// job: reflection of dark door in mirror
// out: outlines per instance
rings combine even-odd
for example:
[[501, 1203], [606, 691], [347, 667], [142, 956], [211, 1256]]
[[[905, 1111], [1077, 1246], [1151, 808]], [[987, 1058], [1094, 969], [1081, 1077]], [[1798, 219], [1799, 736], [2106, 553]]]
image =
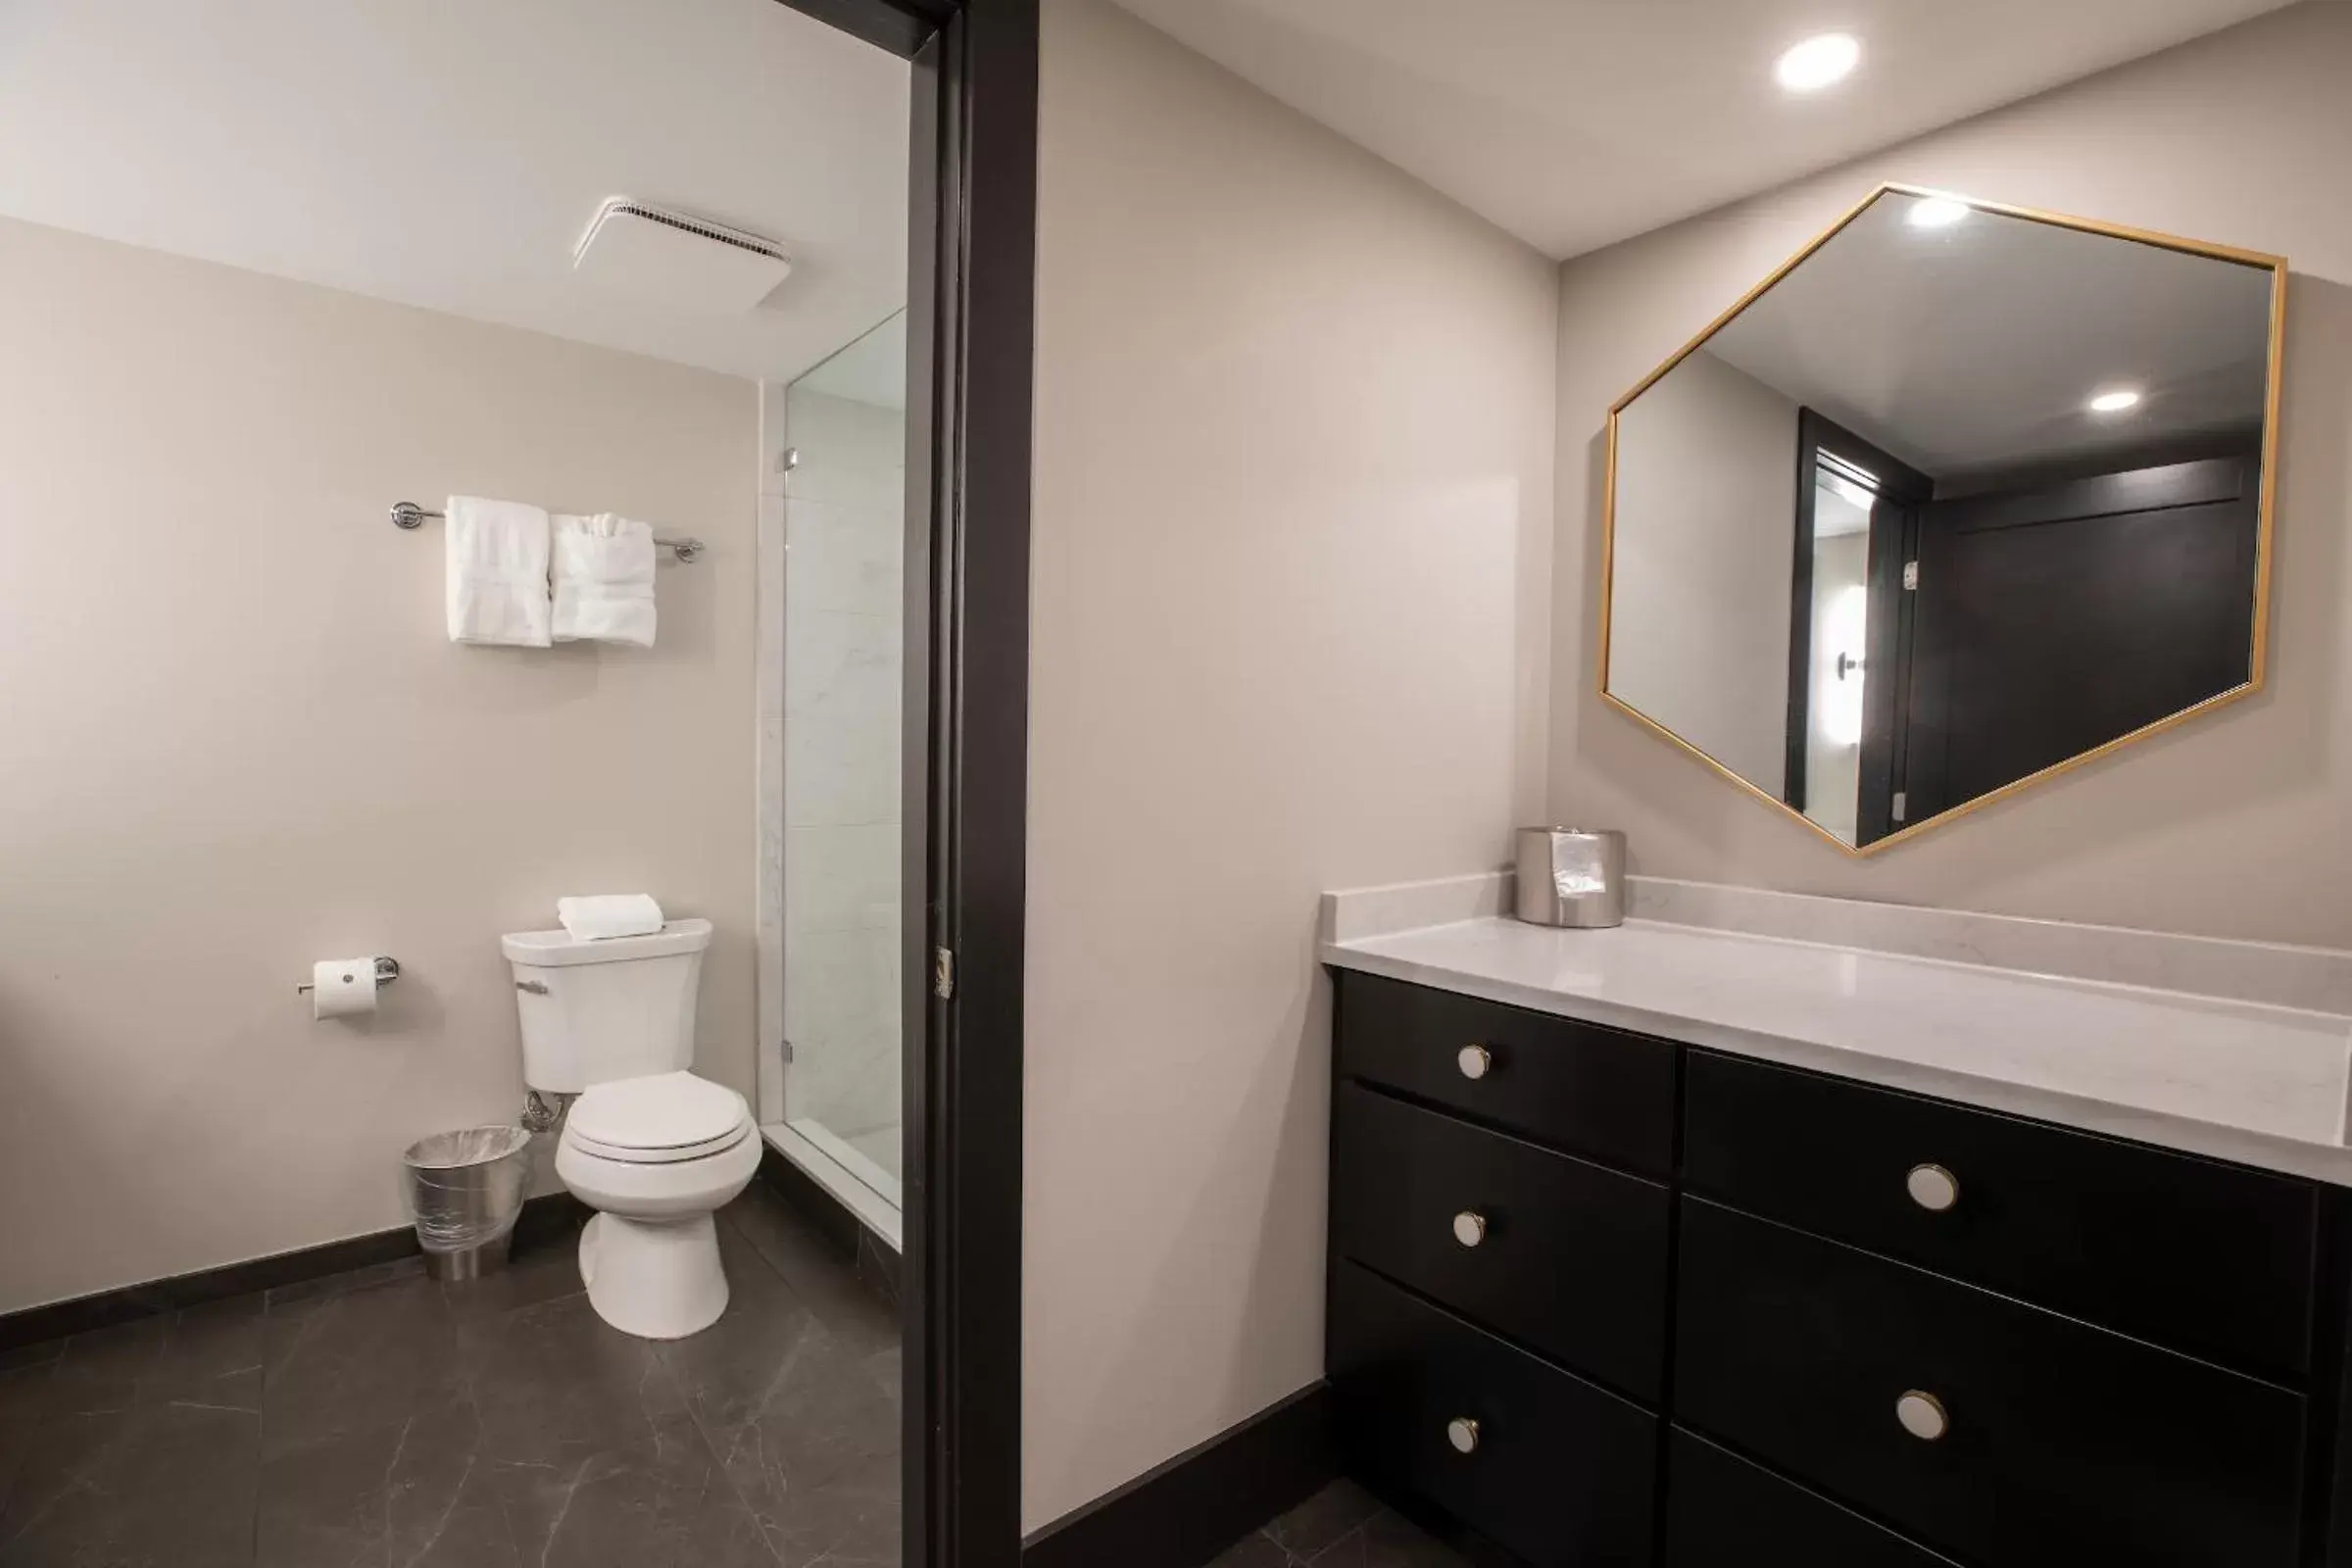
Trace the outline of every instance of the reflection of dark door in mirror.
[[1936, 501], [1922, 511], [1917, 548], [1919, 582], [1901, 774], [1909, 820], [1925, 820], [2232, 689], [2249, 679], [2258, 532], [2258, 456], [2249, 453], [2130, 468], [2062, 483]]
[[2251, 684], [2265, 485], [2284, 266], [1906, 191], [1883, 191], [1611, 412], [1602, 693], [1850, 850], [1870, 849]]
[[1886, 836], [1895, 762], [1897, 710], [1907, 620], [1900, 613], [1902, 569], [1919, 511], [1933, 492], [1928, 476], [1809, 408], [1799, 410], [1784, 800], [1850, 843]]

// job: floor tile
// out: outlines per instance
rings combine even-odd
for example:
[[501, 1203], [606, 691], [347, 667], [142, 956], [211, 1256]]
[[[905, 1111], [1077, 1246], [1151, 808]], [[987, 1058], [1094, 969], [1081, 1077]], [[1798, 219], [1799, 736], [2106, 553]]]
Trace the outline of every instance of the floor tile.
[[268, 1308], [281, 1310], [312, 1300], [421, 1278], [426, 1270], [421, 1255], [411, 1255], [380, 1263], [273, 1288], [265, 1294]]
[[1382, 1510], [1379, 1501], [1357, 1484], [1343, 1477], [1327, 1486], [1310, 1498], [1272, 1521], [1265, 1529], [1266, 1535], [1296, 1557], [1310, 1560]]
[[852, 1259], [763, 1190], [719, 1227], [732, 1297], [727, 1314], [703, 1335], [665, 1345], [625, 1336], [597, 1319], [577, 1277], [575, 1229], [544, 1235], [499, 1273], [466, 1284], [433, 1282], [414, 1257], [21, 1348], [0, 1359], [0, 1568], [897, 1568], [900, 1553], [899, 1356], [895, 1314], [854, 1278]]
[[760, 1526], [736, 1494], [691, 1418], [681, 1410], [650, 1420], [625, 1442], [580, 1446], [557, 1461], [497, 1464], [493, 1472], [520, 1561], [543, 1568], [774, 1568], [780, 1561]]
[[1261, 1532], [1254, 1532], [1214, 1558], [1206, 1568], [1292, 1568], [1297, 1560], [1286, 1550]]
[[45, 1418], [45, 1394], [54, 1369], [53, 1361], [20, 1365], [0, 1373], [0, 1520], [5, 1518], [10, 1492], [21, 1461], [37, 1438]]
[[265, 1356], [265, 1316], [263, 1299], [257, 1296], [220, 1301], [178, 1312], [172, 1317], [139, 1381], [138, 1397], [147, 1403], [173, 1400], [258, 1409]]
[[62, 1355], [67, 1341], [61, 1337], [13, 1347], [0, 1352], [0, 1374], [10, 1373], [24, 1368], [50, 1365]]
[[1470, 1568], [1469, 1560], [1387, 1507], [1356, 1483], [1343, 1477], [1215, 1559], [1208, 1568]]
[[107, 1568], [241, 1568], [252, 1561], [259, 1420], [256, 1410], [169, 1400], [117, 1408], [53, 1412], [44, 1422], [39, 1445], [25, 1455], [0, 1524], [0, 1565], [11, 1568], [102, 1564]]
[[672, 1421], [687, 1417], [686, 1403], [657, 1343], [627, 1335], [604, 1323], [581, 1293], [465, 1325], [463, 1360], [482, 1433], [483, 1454], [492, 1463], [574, 1466], [586, 1455], [650, 1442]]
[[459, 1397], [389, 1427], [332, 1439], [267, 1461], [262, 1467], [255, 1562], [262, 1568], [314, 1568], [329, 1564], [363, 1568], [518, 1568], [493, 1466], [482, 1459], [480, 1427], [469, 1398]]
[[720, 1212], [722, 1222], [733, 1227], [807, 1303], [835, 1338], [862, 1356], [871, 1355], [901, 1343], [897, 1311], [854, 1275], [854, 1255], [842, 1252], [810, 1222], [758, 1184]]
[[[1397, 1514], [1385, 1508], [1331, 1551], [1315, 1559], [1315, 1568], [1466, 1568], [1467, 1559]], [[1361, 1550], [1355, 1556], [1334, 1556], [1352, 1540]]]
[[505, 1267], [471, 1280], [443, 1282], [439, 1288], [452, 1317], [462, 1323], [585, 1292], [578, 1268], [578, 1226], [567, 1226], [519, 1245]]
[[793, 1291], [776, 1280], [739, 1283], [726, 1316], [710, 1330], [662, 1348], [698, 1426], [781, 1560], [792, 1568], [809, 1562], [881, 1561], [896, 1551], [900, 1486], [899, 1407], [859, 1356], [834, 1337]]
[[395, 1268], [367, 1270], [295, 1293], [271, 1292], [265, 1320], [262, 1445], [264, 1457], [276, 1457], [307, 1446], [394, 1427], [443, 1405], [465, 1390], [455, 1325], [436, 1284], [420, 1272]]

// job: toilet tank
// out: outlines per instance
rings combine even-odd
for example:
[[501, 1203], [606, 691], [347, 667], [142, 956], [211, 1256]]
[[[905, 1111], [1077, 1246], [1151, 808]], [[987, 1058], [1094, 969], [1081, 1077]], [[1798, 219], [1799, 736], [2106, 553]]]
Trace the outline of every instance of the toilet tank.
[[713, 929], [708, 919], [669, 921], [660, 933], [587, 941], [559, 930], [507, 934], [501, 943], [515, 984], [526, 1087], [548, 1093], [573, 1094], [612, 1080], [691, 1068], [699, 973]]

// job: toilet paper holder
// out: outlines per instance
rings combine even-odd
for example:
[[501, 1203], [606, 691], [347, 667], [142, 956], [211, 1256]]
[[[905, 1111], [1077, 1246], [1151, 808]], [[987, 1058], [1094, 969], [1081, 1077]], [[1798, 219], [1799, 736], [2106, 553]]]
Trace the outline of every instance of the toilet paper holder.
[[[375, 987], [379, 990], [400, 978], [401, 969], [396, 959], [388, 956], [377, 956], [373, 958]], [[315, 986], [308, 981], [297, 985], [296, 990], [298, 995], [311, 993]]]

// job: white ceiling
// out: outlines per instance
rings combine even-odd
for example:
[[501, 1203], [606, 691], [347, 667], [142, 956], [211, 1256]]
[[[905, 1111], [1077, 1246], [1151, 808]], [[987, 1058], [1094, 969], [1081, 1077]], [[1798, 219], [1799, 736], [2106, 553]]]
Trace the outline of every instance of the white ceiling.
[[[1709, 339], [1705, 350], [1911, 464], [1943, 485], [1976, 473], [2259, 428], [2265, 408], [2272, 273], [2260, 269], [2018, 218], [1976, 212], [1949, 227], [1919, 229], [1904, 220], [1915, 199], [1888, 193]], [[2085, 407], [2093, 393], [2114, 387], [2140, 390], [2144, 401], [2126, 414], [2099, 416]]]
[[[1583, 253], [2287, 4], [2284, 0], [1118, 0], [1125, 8], [1555, 258]], [[1807, 98], [1785, 95], [1772, 80], [1771, 63], [1791, 42], [1830, 28], [1856, 33], [1866, 50], [1861, 68], [1848, 81]]]
[[[908, 66], [771, 0], [8, 0], [0, 6], [0, 215], [739, 374], [790, 378], [880, 321], [905, 301]], [[571, 277], [571, 251], [601, 203], [613, 194], [679, 209], [781, 240], [796, 260], [791, 276], [755, 312], [661, 309], [605, 297]]]

